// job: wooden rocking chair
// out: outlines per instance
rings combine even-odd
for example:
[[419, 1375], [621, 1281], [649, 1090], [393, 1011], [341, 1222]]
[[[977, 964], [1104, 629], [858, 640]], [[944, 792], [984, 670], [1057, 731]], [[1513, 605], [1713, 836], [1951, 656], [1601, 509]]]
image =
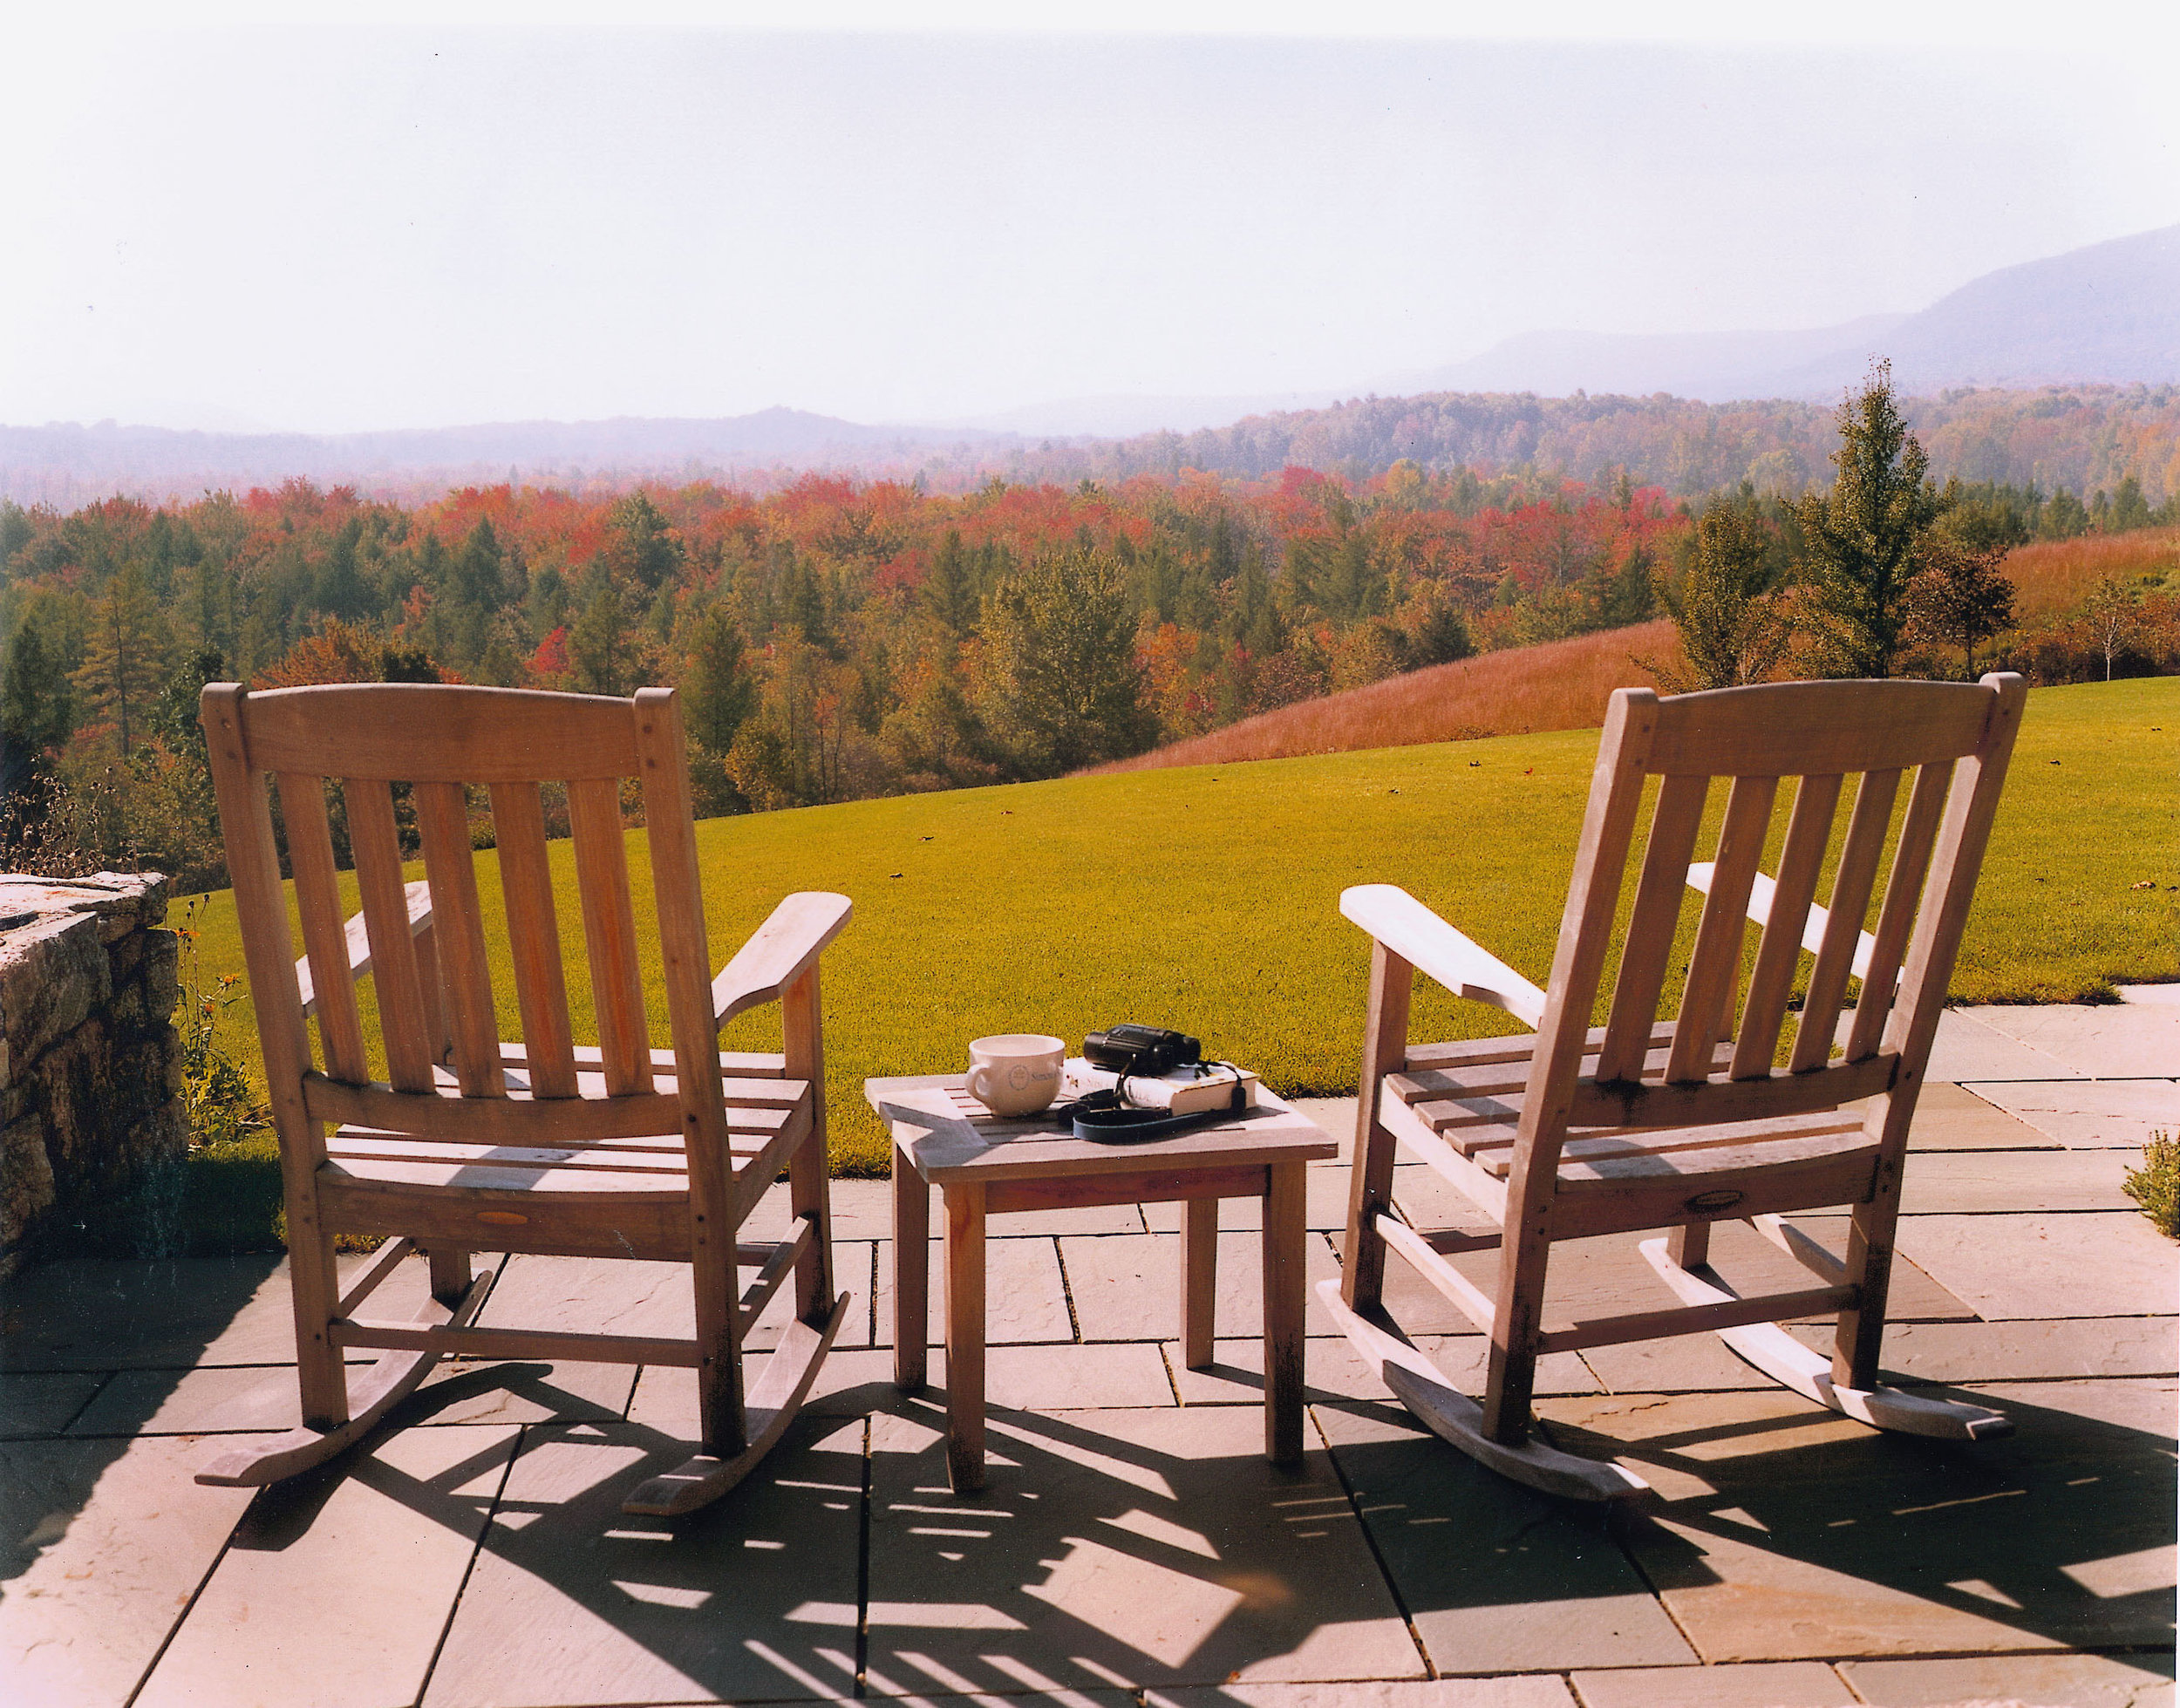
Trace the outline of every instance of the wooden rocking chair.
[[[818, 960], [850, 915], [845, 896], [793, 895], [712, 981], [680, 717], [672, 691], [645, 689], [630, 700], [454, 686], [392, 684], [317, 686], [256, 694], [218, 683], [204, 689], [201, 707], [282, 1156], [303, 1427], [212, 1460], [196, 1480], [230, 1486], [269, 1484], [310, 1468], [351, 1445], [423, 1379], [439, 1356], [593, 1360], [694, 1368], [701, 1439], [696, 1457], [628, 1498], [629, 1512], [670, 1515], [698, 1507], [734, 1487], [787, 1429], [830, 1346], [848, 1302], [832, 1292]], [[471, 1272], [478, 1251], [680, 1261], [691, 1264], [696, 1334], [691, 1340], [471, 1326], [492, 1276]], [[600, 1042], [592, 1049], [573, 1044], [541, 790], [564, 782]], [[625, 777], [641, 779], [673, 1050], [649, 1048], [619, 799]], [[488, 789], [523, 1042], [500, 1042], [469, 826], [467, 785]], [[412, 1323], [358, 1316], [364, 1297], [418, 1247], [428, 1253], [432, 1298]], [[740, 1350], [753, 1323], [791, 1273], [797, 1313], [753, 1393], [743, 1393]], [[771, 1002], [782, 1005], [783, 1055], [722, 1055], [717, 1030], [734, 1015]], [[738, 1243], [737, 1231], [784, 1167], [791, 1179], [792, 1235], [778, 1243]], [[343, 925], [325, 790], [339, 784], [363, 908]], [[295, 962], [264, 776], [276, 777], [306, 956]], [[371, 1081], [353, 981], [372, 976], [390, 1083]], [[392, 783], [409, 782], [426, 877], [405, 886]], [[394, 1235], [344, 1293], [333, 1261], [338, 1235]], [[360, 1373], [344, 1364], [350, 1347], [385, 1353]], [[315, 1011], [322, 1058], [315, 1061], [306, 1017]]]
[[[1344, 1275], [1318, 1290], [1328, 1309], [1403, 1403], [1435, 1432], [1487, 1466], [1533, 1487], [1580, 1500], [1608, 1500], [1645, 1487], [1625, 1469], [1557, 1451], [1531, 1433], [1534, 1364], [1541, 1354], [1713, 1330], [1754, 1367], [1813, 1400], [1878, 1427], [1966, 1440], [2010, 1432], [2003, 1415], [1877, 1385], [1906, 1137], [2026, 697], [2020, 677], [1993, 674], [1976, 684], [1852, 681], [1764, 685], [1666, 698], [1633, 688], [1612, 695], [1548, 989], [1540, 990], [1393, 886], [1347, 889], [1341, 911], [1374, 938]], [[1681, 1305], [1545, 1329], [1541, 1310], [1552, 1242], [1655, 1228], [1671, 1231], [1640, 1248]], [[1457, 1392], [1422, 1352], [1389, 1328], [1381, 1295], [1390, 1247], [1491, 1337], [1482, 1405]], [[1813, 1272], [1815, 1286], [1744, 1298], [1708, 1266], [1711, 1225], [1743, 1218]], [[1534, 1036], [1415, 1046], [1406, 1037], [1414, 972], [1536, 1028]], [[1432, 1233], [1393, 1213], [1393, 1165], [1402, 1147], [1440, 1173], [1498, 1225], [1499, 1233]], [[1705, 895], [1676, 1020], [1656, 1019], [1686, 884]], [[1843, 1259], [1781, 1218], [1795, 1211], [1852, 1206]], [[1732, 779], [1714, 860], [1691, 865], [1711, 779]], [[1757, 870], [1781, 781], [1798, 779], [1775, 881]], [[1813, 901], [1847, 777], [1859, 772], [1827, 908]], [[1614, 921], [1650, 777], [1660, 779], [1625, 930]], [[1829, 1360], [1788, 1334], [1782, 1321], [1837, 1310], [1837, 1331]], [[1448, 1262], [1448, 1254], [1494, 1247], [1500, 1250], [1495, 1297]], [[1815, 956], [1785, 1072], [1774, 1065], [1803, 950]], [[1915, 771], [1886, 883], [1873, 898], [1894, 806], [1907, 771]], [[1621, 951], [1604, 1027], [1590, 1027], [1615, 936]], [[1747, 914], [1762, 930], [1735, 1024]], [[1850, 975], [1862, 983], [1838, 1060], [1832, 1054]]]

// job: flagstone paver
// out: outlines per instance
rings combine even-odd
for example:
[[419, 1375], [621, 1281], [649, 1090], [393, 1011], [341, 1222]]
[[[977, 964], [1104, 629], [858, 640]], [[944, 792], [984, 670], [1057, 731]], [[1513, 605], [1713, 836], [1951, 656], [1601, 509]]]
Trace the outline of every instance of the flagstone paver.
[[494, 1426], [397, 1431], [371, 1441], [337, 1470], [301, 1478], [258, 1496], [137, 1698], [139, 1708], [346, 1708], [416, 1700], [516, 1440], [516, 1430]]
[[130, 1697], [194, 1594], [213, 1568], [251, 1498], [251, 1491], [202, 1487], [190, 1479], [202, 1446], [169, 1439], [124, 1443], [50, 1441], [0, 1446], [0, 1523], [10, 1553], [0, 1563], [0, 1696], [13, 1708], [119, 1708]]
[[1449, 1451], [1398, 1407], [1313, 1407], [1374, 1545], [1436, 1671], [1450, 1674], [1686, 1663], [1698, 1659], [1613, 1537], [1611, 1519], [1603, 1507], [1559, 1501], [1497, 1477]]
[[99, 1392], [106, 1378], [102, 1372], [66, 1372], [59, 1373], [0, 1373], [0, 1440], [39, 1438], [60, 1433]]
[[[760, 1470], [721, 1500], [689, 1519], [671, 1523], [623, 1517], [618, 1504], [637, 1480], [679, 1464], [686, 1447], [673, 1437], [633, 1425], [555, 1426], [527, 1434], [432, 1675], [426, 1708], [541, 1708], [569, 1703], [646, 1703], [809, 1697], [852, 1690], [865, 1426], [859, 1420], [802, 1419]], [[848, 1657], [846, 1677], [826, 1657], [826, 1650]], [[827, 1609], [848, 1609], [845, 1628]]]
[[[2115, 1189], [2177, 1085], [2180, 1063], [2125, 1080], [2081, 1077], [2180, 1034], [2180, 1006], [2144, 1007], [2163, 1032], [2091, 1011], [1948, 1013], [1939, 1045], [1980, 1074], [1972, 1089], [1934, 1082], [1918, 1109], [1884, 1364], [1896, 1379], [1980, 1397], [2015, 1419], [2014, 1435], [1968, 1447], [1883, 1436], [1782, 1393], [1708, 1335], [1552, 1355], [1539, 1364], [1540, 1412], [1561, 1444], [1636, 1465], [1655, 1491], [1616, 1515], [1562, 1506], [1493, 1478], [1422, 1431], [1313, 1308], [1305, 1355], [1312, 1452], [1300, 1474], [1264, 1463], [1256, 1202], [1223, 1204], [1216, 1362], [1201, 1371], [1180, 1364], [1174, 1208], [1126, 1206], [995, 1218], [991, 1231], [992, 1489], [963, 1502], [944, 1486], [942, 1351], [919, 1394], [892, 1385], [889, 1185], [835, 1182], [836, 1284], [855, 1295], [837, 1345], [784, 1446], [719, 1507], [672, 1525], [624, 1518], [617, 1501], [644, 1473], [681, 1461], [696, 1433], [691, 1371], [548, 1361], [444, 1365], [372, 1441], [316, 1476], [266, 1494], [198, 1487], [189, 1473], [242, 1432], [291, 1425], [296, 1410], [285, 1269], [269, 1259], [46, 1265], [0, 1289], [0, 1489], [14, 1555], [0, 1555], [0, 1702], [122, 1707], [153, 1664], [146, 1705], [330, 1699], [533, 1707], [864, 1696], [1100, 1708], [1727, 1708], [1993, 1702], [2169, 1708], [2180, 1255]], [[685, 1333], [691, 1307], [685, 1269], [525, 1257], [505, 1266], [485, 1322]], [[1548, 1318], [1665, 1300], [1634, 1236], [1560, 1248]], [[1457, 1382], [1481, 1390], [1484, 1338], [1399, 1263], [1387, 1273], [1402, 1318]], [[1336, 1276], [1347, 1175], [1331, 1163], [1309, 1170], [1310, 1279]], [[1714, 1246], [1720, 1269], [1749, 1287], [1800, 1285], [1803, 1272], [1748, 1229], [1728, 1224]], [[1423, 1226], [1476, 1226], [1475, 1212], [1425, 1166], [1400, 1166], [1395, 1202]], [[402, 1316], [424, 1293], [423, 1263], [399, 1265], [372, 1310]], [[753, 1333], [745, 1379], [759, 1380], [792, 1303], [783, 1293]], [[1300, 1106], [1345, 1145], [1353, 1099]], [[791, 1209], [779, 1187], [761, 1205], [752, 1236], [783, 1232]], [[1846, 1226], [1836, 1214], [1795, 1220], [1836, 1251]], [[944, 1290], [933, 1241], [933, 1341]], [[1495, 1256], [1457, 1260], [1489, 1284]]]
[[[1985, 1150], [2014, 1148], [2048, 1148], [2054, 1138], [2010, 1112], [2013, 1106], [1996, 1095], [1986, 1098], [1970, 1087], [1939, 1081], [1926, 1084], [1918, 1099], [1910, 1133], [1910, 1152], [1946, 1149]], [[1987, 1088], [1993, 1092], [2013, 1088], [2011, 1082], [1995, 1082]]]
[[940, 1412], [873, 1419], [869, 1644], [871, 1673], [904, 1681], [923, 1676], [914, 1656], [942, 1664], [978, 1691], [1007, 1689], [1007, 1658], [1068, 1688], [1422, 1676], [1424, 1669], [1325, 1453], [1313, 1447], [1298, 1471], [1264, 1461], [1262, 1415], [1244, 1407], [1208, 1406], [1148, 1412], [991, 1413], [988, 1487], [958, 1500], [947, 1491]]
[[2031, 1208], [2044, 1213], [2133, 1209], [2122, 1187], [2128, 1169], [2140, 1164], [2139, 1153], [2117, 1150], [2014, 1150], [1986, 1152], [1940, 1151], [1920, 1155], [1904, 1173], [1901, 1208], [1904, 1215], [1957, 1213], [2004, 1214]]
[[1681, 1628], [1710, 1663], [2170, 1643], [2173, 1604], [2171, 1460], [2133, 1431], [2037, 1431], [2028, 1418], [2013, 1439], [1971, 1448], [1881, 1434], [1778, 1391], [1760, 1393], [1540, 1401], [1557, 1440], [1586, 1455], [1621, 1457], [1651, 1481], [1658, 1497], [1628, 1524], [1627, 1543]]
[[[2080, 1071], [2056, 1056], [2031, 1046], [1983, 1020], [1983, 1011], [1947, 1010], [1942, 1013], [1925, 1073], [1928, 1083], [2064, 1078]], [[1842, 1015], [1843, 1031], [1852, 1023], [1850, 1016]]]
[[1567, 1685], [1554, 1674], [1488, 1677], [1454, 1677], [1428, 1680], [1323, 1684], [1236, 1684], [1215, 1689], [1190, 1688], [1148, 1691], [1145, 1698], [1146, 1708], [1577, 1708]]
[[[1164, 1350], [1182, 1404], [1262, 1403], [1263, 1340], [1259, 1337], [1216, 1340], [1214, 1365], [1193, 1370], [1182, 1364], [1178, 1341], [1166, 1343]], [[1352, 1399], [1389, 1401], [1393, 1398], [1373, 1368], [1366, 1366], [1344, 1336], [1310, 1338], [1305, 1344], [1305, 1383], [1311, 1401]], [[1458, 1383], [1473, 1378], [1480, 1383], [1487, 1353], [1483, 1336], [1475, 1332], [1457, 1336], [1416, 1335], [1414, 1341]], [[1599, 1384], [1577, 1354], [1554, 1353], [1539, 1359], [1536, 1380], [1539, 1392], [1580, 1393], [1598, 1392]]]
[[[2095, 1378], [2152, 1378], [2171, 1376], [2180, 1366], [2180, 1325], [2172, 1317], [2125, 1317], [1953, 1324], [1901, 1324], [1887, 1328], [1881, 1362], [1887, 1378], [1909, 1385]], [[1816, 1350], [1830, 1352], [1833, 1330], [1828, 1326], [1796, 1326], [1791, 1330]]]
[[[1154, 1235], [1130, 1239], [1064, 1238], [1059, 1242], [1076, 1320], [1086, 1340], [1158, 1340], [1173, 1337], [1179, 1328], [1180, 1240], [1178, 1235]], [[1262, 1332], [1261, 1239], [1256, 1233], [1221, 1231], [1217, 1248], [1216, 1319], [1217, 1332], [1236, 1336]], [[1306, 1244], [1305, 1283], [1311, 1285], [1339, 1273], [1330, 1246], [1323, 1236], [1311, 1234]], [[1320, 1312], [1310, 1311], [1305, 1332], [1315, 1336], [1338, 1332]]]
[[[986, 1247], [986, 1331], [988, 1345], [1034, 1342], [1067, 1342], [1076, 1337], [1069, 1312], [1069, 1290], [1062, 1278], [1055, 1241], [1050, 1236], [989, 1239]], [[893, 1247], [889, 1238], [876, 1244], [873, 1344], [889, 1347], [894, 1344]], [[944, 1269], [943, 1240], [930, 1241], [927, 1344], [944, 1343]], [[1144, 1237], [1090, 1236], [1089, 1242], [1131, 1248]]]
[[1585, 1708], [1856, 1708], [1856, 1698], [1833, 1668], [1817, 1662], [1788, 1662], [1695, 1668], [1661, 1668], [1575, 1672], [1571, 1680]]
[[2015, 1082], [1964, 1087], [2053, 1140], [2072, 1148], [2141, 1148], [2155, 1131], [2180, 1134], [2180, 1081], [2167, 1079], [2117, 1079], [2095, 1082]]
[[2064, 1708], [2171, 1708], [2174, 1699], [2171, 1654], [2111, 1656], [2081, 1654], [1960, 1657], [1893, 1661], [1846, 1660], [1838, 1668], [1870, 1708], [1949, 1708], [1967, 1702], [2017, 1702]]
[[[2100, 1079], [2180, 1076], [2180, 1015], [2169, 1006], [2121, 1004], [1980, 1006], [1958, 1011], [1961, 1016], [2060, 1062], [2072, 1073]], [[1931, 1077], [1971, 1082], [1986, 1076], [1940, 1066], [1935, 1057], [1929, 1070]], [[1991, 1074], [1992, 1079], [2034, 1078], [2009, 1072]]]
[[2159, 1234], [2138, 1212], [2048, 1215], [2034, 1209], [1978, 1215], [1923, 1215], [1903, 1218], [1897, 1240], [1900, 1251], [1986, 1319], [2170, 1314], [2180, 1306], [2180, 1248]]

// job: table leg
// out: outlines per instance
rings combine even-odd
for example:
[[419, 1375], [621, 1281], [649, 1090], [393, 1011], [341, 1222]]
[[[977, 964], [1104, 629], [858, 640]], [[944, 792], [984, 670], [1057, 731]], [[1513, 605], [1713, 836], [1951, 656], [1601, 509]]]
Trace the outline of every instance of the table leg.
[[1219, 1200], [1209, 1197], [1182, 1201], [1181, 1223], [1182, 1254], [1181, 1274], [1182, 1346], [1184, 1366], [1193, 1369], [1207, 1368], [1215, 1361], [1216, 1270]]
[[894, 1361], [896, 1385], [913, 1392], [924, 1385], [928, 1374], [930, 1187], [902, 1147], [895, 1145], [892, 1160], [892, 1221], [894, 1266]]
[[949, 1467], [953, 1488], [959, 1494], [982, 1489], [984, 1482], [985, 1294], [985, 1188], [980, 1185], [945, 1187], [946, 1227], [946, 1368]]
[[1306, 1248], [1305, 1169], [1302, 1161], [1271, 1163], [1263, 1212], [1263, 1293], [1264, 1296], [1266, 1452], [1275, 1463], [1298, 1463], [1303, 1456], [1304, 1344]]

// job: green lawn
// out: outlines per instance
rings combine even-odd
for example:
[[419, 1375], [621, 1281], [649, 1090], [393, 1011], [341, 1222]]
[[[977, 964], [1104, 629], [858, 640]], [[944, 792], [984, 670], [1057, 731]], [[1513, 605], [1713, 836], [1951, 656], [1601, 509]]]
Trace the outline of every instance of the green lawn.
[[[1577, 732], [1210, 767], [1164, 770], [862, 802], [706, 822], [698, 827], [715, 961], [722, 961], [787, 890], [833, 888], [854, 898], [856, 916], [825, 959], [835, 1161], [843, 1173], [882, 1171], [882, 1136], [858, 1095], [865, 1076], [950, 1070], [964, 1063], [965, 1041], [985, 1032], [1034, 1029], [1068, 1038], [1124, 1018], [1184, 1027], [1288, 1093], [1336, 1094], [1354, 1090], [1366, 942], [1336, 910], [1341, 888], [1366, 881], [1400, 883], [1540, 983], [1547, 972], [1598, 736]], [[2180, 680], [2153, 679], [2035, 691], [1952, 992], [1959, 1001], [2072, 1001], [2106, 991], [2108, 980], [2180, 980]], [[1480, 1036], [1508, 1025], [1495, 1011], [1453, 1004], [1434, 990], [1418, 994], [1417, 1036]], [[231, 898], [221, 894], [204, 909], [201, 948], [207, 974], [241, 969]], [[553, 846], [566, 923], [576, 921], [570, 847]], [[754, 1017], [729, 1030], [730, 1046], [775, 1048]], [[641, 920], [650, 882], [640, 832], [630, 838]], [[496, 966], [505, 1035], [520, 1035], [511, 980]], [[579, 1038], [589, 1017], [586, 970], [569, 967]], [[480, 855], [487, 906], [497, 902], [496, 867]], [[667, 1043], [654, 968], [655, 1043]], [[229, 1018], [255, 1046], [246, 1006]]]

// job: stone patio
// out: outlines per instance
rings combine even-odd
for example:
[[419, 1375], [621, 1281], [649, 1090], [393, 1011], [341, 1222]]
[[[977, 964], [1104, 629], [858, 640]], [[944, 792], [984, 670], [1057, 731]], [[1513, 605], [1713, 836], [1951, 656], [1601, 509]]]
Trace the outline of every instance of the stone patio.
[[[1419, 1429], [1311, 1308], [1310, 1456], [1291, 1473], [1263, 1461], [1252, 1202], [1227, 1205], [1217, 1367], [1180, 1366], [1173, 1207], [1000, 1217], [991, 1226], [991, 1485], [966, 1501], [947, 1492], [940, 1397], [891, 1386], [886, 1186], [836, 1186], [839, 1265], [856, 1300], [815, 1402], [759, 1474], [716, 1507], [676, 1525], [623, 1518], [621, 1495], [682, 1458], [693, 1419], [687, 1371], [547, 1364], [445, 1366], [386, 1432], [324, 1473], [254, 1496], [190, 1480], [221, 1435], [281, 1429], [296, 1416], [284, 1277], [272, 1260], [49, 1264], [0, 1292], [0, 1496], [13, 1549], [0, 1566], [0, 1700], [15, 1707], [499, 1708], [885, 1698], [1192, 1708], [1811, 1708], [2001, 1702], [2106, 1708], [2172, 1703], [2176, 1254], [2121, 1194], [2121, 1177], [2150, 1129], [2180, 1130], [2180, 1005], [1952, 1012], [1916, 1128], [1888, 1362], [1898, 1382], [1984, 1397], [2016, 1418], [2013, 1439], [1972, 1449], [1879, 1435], [1768, 1386], [1711, 1337], [1555, 1356], [1543, 1366], [1539, 1410], [1563, 1446], [1628, 1460], [1654, 1492], [1616, 1514], [1560, 1504], [1496, 1480]], [[687, 1333], [682, 1271], [520, 1257], [505, 1265], [483, 1321]], [[1553, 1274], [1558, 1300], [1655, 1290], [1629, 1241], [1563, 1247]], [[1312, 1167], [1312, 1276], [1336, 1274], [1345, 1164]], [[1479, 1382], [1482, 1340], [1420, 1288], [1402, 1316]], [[1398, 1195], [1438, 1226], [1461, 1213], [1428, 1171], [1405, 1166]], [[1719, 1261], [1760, 1282], [1774, 1249], [1721, 1235]], [[1346, 1138], [1352, 1103], [1304, 1106]], [[388, 1285], [421, 1294], [420, 1263]]]

